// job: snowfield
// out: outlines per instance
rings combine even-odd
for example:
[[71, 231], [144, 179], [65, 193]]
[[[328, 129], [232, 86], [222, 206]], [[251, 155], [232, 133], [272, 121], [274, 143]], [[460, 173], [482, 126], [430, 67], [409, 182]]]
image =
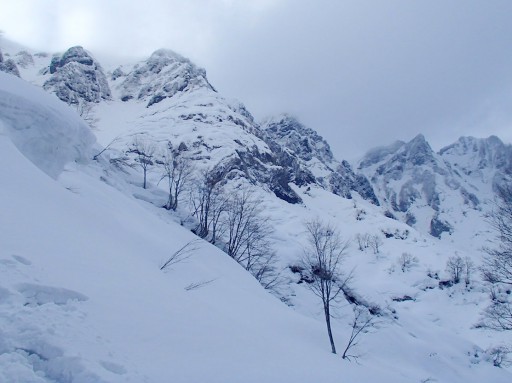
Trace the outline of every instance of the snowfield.
[[[159, 269], [174, 252], [197, 237], [179, 223], [184, 215], [174, 215], [158, 207], [158, 198], [165, 192], [157, 184], [158, 174], [152, 174], [148, 191], [140, 188], [140, 171], [117, 172], [106, 160], [91, 160], [99, 151], [94, 134], [71, 108], [38, 88], [12, 76], [0, 73], [0, 173], [3, 179], [0, 196], [0, 383], [201, 382], [215, 383], [309, 382], [442, 382], [457, 383], [480, 382], [507, 383], [512, 381], [511, 367], [495, 368], [487, 348], [512, 343], [512, 335], [475, 328], [488, 301], [488, 291], [475, 270], [471, 284], [441, 289], [438, 281], [448, 277], [445, 271], [446, 259], [454, 255], [469, 256], [477, 266], [482, 256], [479, 246], [461, 249], [458, 244], [434, 239], [383, 215], [383, 210], [356, 196], [350, 201], [314, 186], [291, 186], [304, 202], [292, 206], [258, 186], [250, 186], [263, 198], [262, 206], [273, 227], [272, 239], [283, 273], [283, 283], [274, 295], [263, 289], [254, 278], [226, 254], [204, 240], [199, 242], [190, 257], [164, 270]], [[330, 353], [320, 302], [288, 267], [297, 263], [306, 245], [303, 223], [317, 217], [337, 224], [344, 238], [351, 241], [343, 267], [354, 274], [352, 289], [357, 299], [380, 309], [373, 328], [361, 337], [355, 352], [361, 357], [352, 363]], [[133, 116], [122, 112], [129, 104], [113, 101], [98, 106], [98, 141], [104, 145], [127, 129], [127, 134], [135, 133], [136, 121], [145, 121], [139, 128], [147, 130], [157, 123], [156, 137], [169, 122], [178, 120], [176, 112], [140, 118], [141, 105], [132, 108]], [[351, 332], [352, 305], [343, 299], [336, 307], [333, 323], [334, 339], [342, 351]], [[205, 141], [219, 135], [222, 143], [211, 155], [220, 157], [235, 137], [213, 125]], [[369, 248], [358, 250], [357, 234], [378, 235], [382, 243], [377, 254]], [[396, 261], [403, 253], [411, 253], [418, 261], [404, 273]], [[172, 128], [177, 136], [196, 135], [191, 123]], [[116, 103], [114, 116], [125, 115], [125, 121], [112, 118], [106, 106]], [[241, 138], [252, 141], [263, 153], [269, 148], [248, 135]], [[474, 241], [483, 245], [494, 238], [490, 232]], [[156, 112], [165, 113], [165, 103], [161, 103]]]

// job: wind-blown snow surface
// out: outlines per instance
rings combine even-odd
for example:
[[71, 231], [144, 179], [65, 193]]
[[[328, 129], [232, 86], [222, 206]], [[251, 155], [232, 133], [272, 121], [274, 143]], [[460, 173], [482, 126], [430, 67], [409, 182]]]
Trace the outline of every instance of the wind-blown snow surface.
[[34, 87], [27, 83], [4, 73], [0, 73], [0, 108], [2, 112], [1, 117], [3, 134], [7, 134], [23, 154], [49, 175], [55, 178], [59, 175], [66, 163], [72, 161], [83, 161], [90, 153], [90, 149], [96, 139], [88, 127], [74, 112], [55, 97], [50, 96], [42, 90]]
[[[13, 78], [21, 99], [19, 117], [34, 112], [44, 117], [34, 121], [27, 134], [11, 138], [19, 119], [4, 119], [11, 107], [8, 89], [1, 93], [0, 173], [5, 182], [0, 189], [0, 382], [341, 382], [421, 382], [511, 382], [510, 370], [493, 367], [484, 350], [503, 341], [510, 341], [510, 336], [472, 328], [486, 304], [487, 294], [477, 277], [470, 290], [463, 286], [442, 290], [437, 287], [438, 281], [426, 275], [429, 268], [443, 277], [446, 258], [457, 253], [457, 249], [423, 236], [403, 224], [383, 217], [377, 208], [360, 199], [346, 200], [317, 187], [294, 188], [305, 204], [293, 206], [262, 191], [265, 209], [275, 228], [273, 239], [283, 265], [296, 263], [305, 239], [301, 222], [316, 216], [338, 223], [346, 239], [365, 232], [383, 236], [382, 229], [392, 233], [411, 230], [407, 236], [383, 239], [380, 254], [357, 250], [353, 241], [346, 264], [347, 271], [355, 267], [353, 288], [360, 299], [379, 305], [384, 313], [377, 328], [363, 337], [358, 349], [360, 364], [344, 362], [338, 355], [331, 355], [318, 301], [301, 285], [289, 283], [288, 303], [294, 310], [263, 290], [249, 274], [218, 249], [204, 242], [189, 259], [164, 272], [158, 269], [169, 256], [195, 236], [174, 222], [169, 213], [132, 197], [146, 192], [126, 183], [121, 175], [102, 167], [101, 163], [86, 161], [92, 140], [74, 150], [75, 156], [41, 156], [50, 163], [53, 157], [59, 166], [38, 167], [38, 156], [32, 158], [31, 128], [47, 132], [40, 140], [66, 138], [78, 119], [72, 112], [57, 113], [64, 124], [53, 124], [54, 113], [45, 95]], [[351, 306], [344, 302], [336, 311], [334, 331], [338, 349], [342, 349], [350, 333]], [[406, 250], [419, 258], [418, 264], [406, 274], [397, 269], [396, 258]], [[391, 300], [409, 295], [413, 299], [399, 303]], [[285, 276], [291, 280], [297, 276], [285, 271]], [[468, 254], [477, 261], [478, 251]], [[41, 168], [55, 177], [46, 177]]]

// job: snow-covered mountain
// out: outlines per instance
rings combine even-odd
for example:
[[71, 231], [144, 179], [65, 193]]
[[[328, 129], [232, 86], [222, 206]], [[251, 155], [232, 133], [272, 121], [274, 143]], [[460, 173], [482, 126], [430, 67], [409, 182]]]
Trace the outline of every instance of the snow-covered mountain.
[[[241, 103], [223, 98], [207, 80], [206, 72], [173, 51], [160, 50], [139, 63], [103, 67], [87, 50], [76, 47], [58, 55], [35, 53], [14, 46], [3, 49], [3, 60], [12, 60], [21, 78], [47, 90], [47, 94], [10, 74], [0, 74], [0, 165], [7, 184], [0, 190], [0, 239], [0, 382], [257, 382], [368, 381], [395, 382], [510, 382], [511, 369], [493, 367], [496, 347], [511, 341], [511, 335], [475, 327], [488, 301], [488, 289], [474, 268], [468, 282], [450, 286], [446, 260], [462, 255], [478, 266], [483, 255], [479, 248], [493, 235], [482, 219], [494, 185], [510, 175], [510, 147], [493, 138], [482, 140], [465, 138], [435, 154], [423, 136], [370, 151], [355, 169], [349, 163], [335, 159], [326, 141], [316, 132], [286, 114], [258, 124]], [[271, 296], [229, 255], [201, 240], [185, 260], [166, 270], [159, 270], [168, 257], [196, 238], [187, 228], [187, 203], [175, 213], [161, 208], [167, 195], [157, 166], [148, 173], [148, 189], [141, 188], [141, 168], [117, 166], [117, 158], [132, 164], [134, 139], [143, 137], [160, 148], [171, 147], [192, 159], [197, 173], [214, 169], [224, 178], [227, 194], [245, 186], [258, 196], [259, 206], [272, 230], [268, 235], [281, 273], [280, 285]], [[349, 363], [330, 353], [321, 306], [301, 275], [300, 260], [306, 246], [304, 223], [315, 218], [335, 224], [349, 244], [342, 268], [353, 276], [344, 298], [337, 303], [332, 321], [335, 341], [342, 349], [352, 332], [353, 307], [366, 307], [376, 323], [358, 342], [358, 363]], [[91, 132], [83, 120], [94, 125]]]
[[[466, 220], [469, 211], [473, 216], [476, 221], [478, 216], [482, 217], [490, 208], [489, 203], [493, 200], [497, 186], [502, 182], [511, 179], [512, 146], [503, 144], [496, 136], [485, 139], [478, 139], [471, 137], [461, 137], [457, 142], [442, 149], [437, 154], [433, 151], [423, 135], [419, 135], [407, 143], [399, 141], [387, 146], [370, 150], [359, 163], [358, 167], [371, 181], [381, 202], [388, 210], [389, 215], [399, 218], [410, 225], [439, 238], [445, 233], [451, 234], [460, 229], [458, 225], [459, 221]], [[476, 234], [482, 228], [478, 224], [472, 234]]]

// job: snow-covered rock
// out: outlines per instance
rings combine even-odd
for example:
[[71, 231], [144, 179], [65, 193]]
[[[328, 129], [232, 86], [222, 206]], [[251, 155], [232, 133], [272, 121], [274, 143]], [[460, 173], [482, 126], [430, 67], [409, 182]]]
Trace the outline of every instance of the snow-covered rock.
[[107, 100], [111, 99], [111, 91], [105, 75], [101, 66], [91, 55], [80, 46], [69, 48], [62, 56], [57, 55], [53, 57], [49, 66], [49, 72], [51, 76], [43, 85], [44, 89], [54, 93], [63, 101], [68, 104], [78, 104], [82, 101], [97, 103], [103, 100]]

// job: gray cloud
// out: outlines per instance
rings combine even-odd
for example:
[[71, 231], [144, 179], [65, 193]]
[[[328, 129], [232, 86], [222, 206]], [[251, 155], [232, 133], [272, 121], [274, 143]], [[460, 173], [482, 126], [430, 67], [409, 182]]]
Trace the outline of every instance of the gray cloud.
[[[279, 112], [291, 112], [330, 141], [337, 156], [341, 158], [357, 157], [370, 147], [400, 139], [407, 140], [421, 132], [437, 147], [455, 140], [460, 135], [488, 136], [495, 133], [508, 142], [512, 141], [512, 2], [505, 0], [477, 1], [467, 0], [393, 1], [221, 0], [159, 1], [132, 2], [118, 1], [61, 1], [43, 2], [18, 0], [22, 5], [2, 13], [0, 22], [7, 35], [42, 48], [65, 49], [66, 45], [81, 44], [93, 52], [123, 56], [143, 56], [160, 47], [168, 47], [181, 53], [207, 69], [211, 81], [222, 94], [239, 99], [259, 118]], [[32, 40], [17, 29], [16, 25], [29, 27]]]

